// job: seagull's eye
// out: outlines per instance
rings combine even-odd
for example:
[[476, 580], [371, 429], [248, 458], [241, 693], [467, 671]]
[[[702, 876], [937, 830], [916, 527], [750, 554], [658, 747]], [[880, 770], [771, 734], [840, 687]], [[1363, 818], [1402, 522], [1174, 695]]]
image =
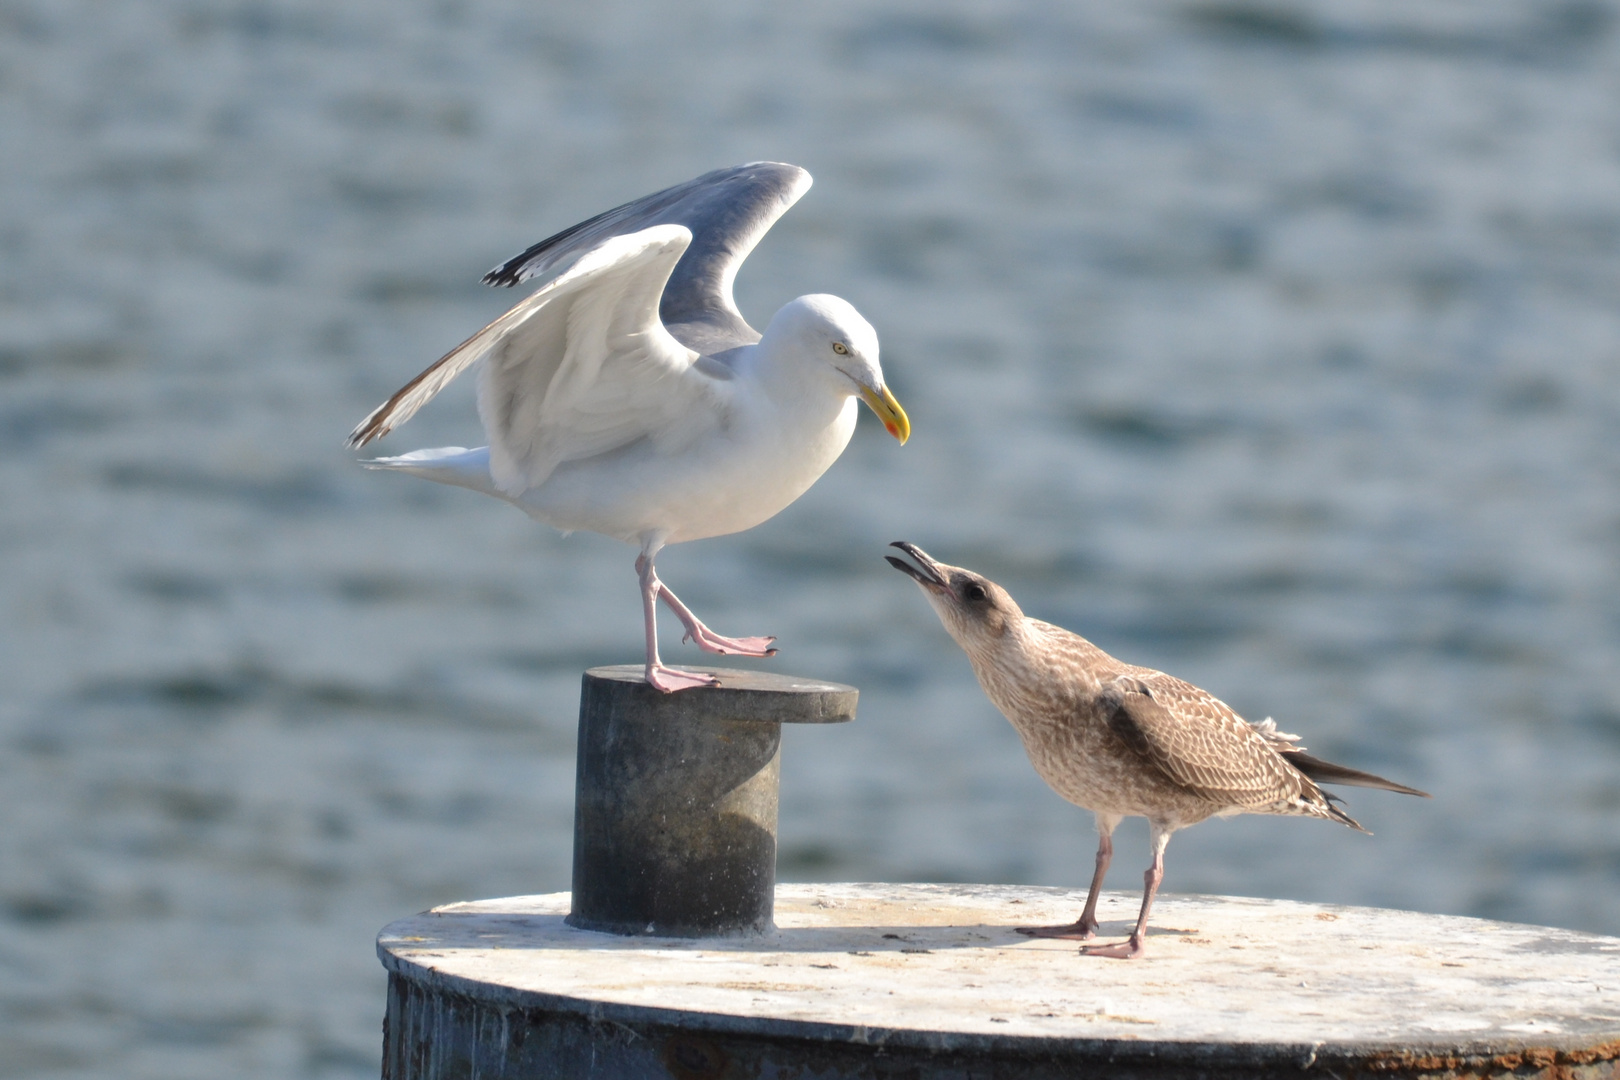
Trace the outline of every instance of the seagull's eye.
[[977, 602], [985, 600], [987, 596], [986, 590], [980, 585], [976, 583], [970, 583], [965, 585], [962, 591], [963, 600], [970, 602]]
[[839, 355], [848, 355], [849, 351], [847, 347], [842, 342], [833, 342], [832, 347], [834, 352]]

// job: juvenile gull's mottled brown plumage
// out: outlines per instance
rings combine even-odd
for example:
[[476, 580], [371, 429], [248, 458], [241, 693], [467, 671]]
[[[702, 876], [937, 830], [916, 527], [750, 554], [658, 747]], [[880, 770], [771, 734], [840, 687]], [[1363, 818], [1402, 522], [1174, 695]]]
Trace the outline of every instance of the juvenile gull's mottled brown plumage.
[[1006, 592], [980, 575], [935, 561], [913, 543], [896, 542], [918, 565], [890, 556], [887, 561], [916, 580], [952, 637], [963, 647], [986, 694], [1013, 724], [1038, 774], [1063, 798], [1094, 813], [1100, 838], [1095, 871], [1084, 910], [1074, 925], [1026, 929], [1036, 936], [1090, 939], [1096, 935], [1098, 895], [1112, 855], [1111, 834], [1124, 816], [1139, 815], [1150, 820], [1153, 856], [1138, 921], [1129, 941], [1120, 945], [1084, 947], [1089, 955], [1140, 957], [1151, 904], [1163, 874], [1163, 854], [1171, 833], [1216, 815], [1255, 813], [1308, 816], [1334, 820], [1363, 832], [1317, 781], [1378, 788], [1428, 797], [1421, 791], [1308, 755], [1270, 721], [1250, 725], [1221, 701], [1197, 687], [1159, 671], [1122, 662], [1075, 633], [1026, 616]]

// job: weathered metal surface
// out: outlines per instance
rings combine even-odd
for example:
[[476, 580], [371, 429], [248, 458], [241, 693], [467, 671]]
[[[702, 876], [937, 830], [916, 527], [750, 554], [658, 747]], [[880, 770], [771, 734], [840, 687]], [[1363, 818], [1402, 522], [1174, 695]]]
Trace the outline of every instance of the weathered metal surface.
[[[394, 1080], [557, 1078], [907, 1078], [911, 1080], [1248, 1077], [1539, 1077], [1590, 1080], [1620, 1076], [1620, 940], [1548, 928], [1392, 911], [1225, 897], [1165, 896], [1155, 911], [1148, 959], [1129, 962], [1080, 957], [1073, 943], [1022, 937], [1012, 927], [1072, 919], [1084, 895], [1063, 890], [989, 886], [789, 885], [777, 890], [777, 930], [761, 937], [704, 941], [615, 937], [566, 926], [567, 893], [452, 905], [395, 923], [379, 936], [379, 954], [391, 974], [383, 1075]], [[1104, 934], [1124, 935], [1136, 911], [1136, 896], [1109, 892], [1103, 900]]]
[[858, 691], [843, 685], [756, 672], [705, 667], [723, 678], [723, 686], [663, 694], [644, 683], [640, 666], [593, 668], [583, 676], [577, 761], [572, 926], [617, 933], [683, 937], [759, 933], [770, 929], [774, 896], [781, 723], [839, 723], [853, 718]]

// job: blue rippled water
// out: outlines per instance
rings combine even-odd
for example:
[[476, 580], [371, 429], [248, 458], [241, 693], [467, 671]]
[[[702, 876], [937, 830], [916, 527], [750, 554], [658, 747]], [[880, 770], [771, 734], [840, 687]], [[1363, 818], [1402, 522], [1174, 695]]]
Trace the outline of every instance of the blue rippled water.
[[[1182, 2], [990, 5], [892, 0], [769, 7], [728, 3], [309, 0], [0, 0], [0, 1078], [374, 1077], [384, 982], [371, 943], [384, 922], [439, 902], [567, 888], [578, 671], [639, 655], [631, 551], [594, 536], [557, 537], [492, 499], [357, 469], [341, 438], [382, 397], [511, 301], [476, 278], [537, 238], [613, 204], [720, 165], [767, 157], [805, 164], [818, 182], [748, 262], [738, 299], [757, 324], [796, 293], [834, 291], [869, 315], [916, 435], [902, 450], [866, 419], [847, 455], [802, 501], [752, 533], [669, 550], [663, 574], [717, 629], [782, 635], [775, 669], [853, 682], [864, 692], [856, 724], [787, 735], [781, 866], [786, 879], [1007, 881], [1083, 886], [1090, 869], [1090, 819], [1046, 791], [912, 586], [882, 563], [883, 544], [902, 537], [1002, 581], [1027, 608], [1303, 734], [1315, 752], [1433, 790], [1434, 802], [1349, 791], [1373, 839], [1308, 821], [1238, 818], [1181, 833], [1169, 848], [1167, 888], [1398, 906], [1620, 933], [1620, 15], [1611, 3]], [[468, 388], [458, 387], [383, 445], [395, 450], [480, 440]], [[1127, 824], [1114, 884], [1134, 890], [1146, 830]]]

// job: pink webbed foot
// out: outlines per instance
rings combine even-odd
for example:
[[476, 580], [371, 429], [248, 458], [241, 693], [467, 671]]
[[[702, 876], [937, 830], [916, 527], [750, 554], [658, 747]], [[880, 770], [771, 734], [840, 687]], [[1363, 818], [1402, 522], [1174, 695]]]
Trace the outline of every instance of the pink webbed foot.
[[1074, 923], [1056, 926], [1015, 927], [1017, 933], [1030, 937], [1052, 939], [1089, 941], [1097, 936], [1098, 923], [1081, 920]]
[[773, 636], [736, 638], [720, 636], [698, 623], [696, 632], [690, 631], [683, 635], [683, 642], [691, 641], [705, 652], [756, 657], [767, 657], [776, 655], [778, 650], [771, 645], [777, 639]]
[[1079, 950], [1082, 955], [1122, 959], [1136, 959], [1145, 956], [1145, 946], [1142, 939], [1134, 935], [1125, 942], [1109, 945], [1096, 945], [1084, 946]]
[[647, 683], [663, 693], [672, 693], [679, 690], [720, 685], [719, 677], [703, 673], [689, 672], [660, 665], [649, 665], [646, 669], [645, 678]]
[[774, 656], [778, 650], [770, 646], [776, 640], [775, 636], [731, 638], [714, 633], [691, 612], [668, 587], [659, 582], [656, 586], [658, 596], [668, 605], [685, 627], [684, 641], [691, 641], [704, 651], [712, 653], [759, 657]]

